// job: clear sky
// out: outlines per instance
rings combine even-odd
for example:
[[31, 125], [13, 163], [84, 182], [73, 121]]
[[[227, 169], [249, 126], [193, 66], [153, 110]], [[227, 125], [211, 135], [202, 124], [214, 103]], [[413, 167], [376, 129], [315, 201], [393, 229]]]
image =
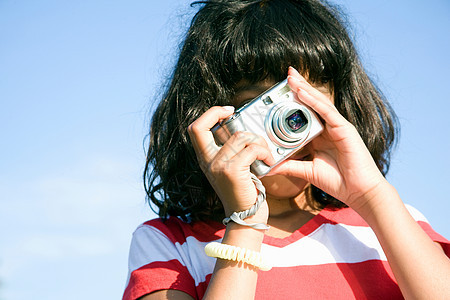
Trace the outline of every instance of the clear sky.
[[[152, 104], [174, 61], [179, 41], [193, 13], [186, 0], [163, 1], [149, 0], [82, 1], [54, 0], [26, 1], [0, 0], [0, 282], [0, 300], [35, 299], [120, 299], [126, 281], [128, 248], [133, 230], [142, 222], [155, 216], [145, 204], [141, 175], [145, 160], [143, 145]], [[437, 231], [450, 239], [449, 198], [446, 188], [450, 185], [450, 151], [448, 82], [450, 67], [450, 4], [447, 0], [375, 1], [344, 0], [339, 2], [347, 13], [365, 65], [397, 111], [402, 125], [402, 134], [388, 178], [406, 202], [422, 211]]]

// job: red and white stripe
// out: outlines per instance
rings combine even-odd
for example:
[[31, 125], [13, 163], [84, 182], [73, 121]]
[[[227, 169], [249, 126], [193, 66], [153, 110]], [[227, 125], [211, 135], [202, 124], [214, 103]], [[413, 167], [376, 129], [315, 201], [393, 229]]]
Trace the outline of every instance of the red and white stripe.
[[[282, 296], [302, 295], [302, 299], [332, 297], [335, 299], [362, 296], [372, 298], [402, 296], [394, 280], [384, 253], [374, 233], [368, 225], [351, 209], [332, 210], [327, 208], [287, 238], [281, 239], [265, 236], [261, 252], [274, 265], [270, 272], [259, 272], [256, 299], [284, 298]], [[147, 222], [138, 227], [134, 233], [130, 251], [128, 276], [124, 299], [135, 299], [156, 290], [165, 289], [180, 289], [195, 298], [202, 298], [214, 268], [215, 259], [205, 255], [204, 246], [211, 241], [221, 242], [225, 229], [222, 224], [214, 222], [198, 222], [194, 224], [187, 224], [176, 218], [171, 218], [164, 223], [158, 219]], [[444, 244], [449, 252], [448, 241], [433, 231], [424, 216], [414, 208], [408, 206], [409, 211], [431, 238]]]

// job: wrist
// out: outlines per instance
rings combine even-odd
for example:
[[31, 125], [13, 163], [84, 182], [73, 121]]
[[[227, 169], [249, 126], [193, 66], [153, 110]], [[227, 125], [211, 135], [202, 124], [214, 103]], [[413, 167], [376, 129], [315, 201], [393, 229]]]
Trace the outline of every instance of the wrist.
[[[257, 229], [250, 227], [241, 225], [234, 222], [229, 222], [226, 227], [226, 230], [223, 242], [230, 245], [242, 247], [251, 249], [257, 251], [259, 250], [264, 236], [265, 230], [261, 229]], [[246, 218], [243, 220], [247, 223], [258, 223], [267, 224], [268, 220], [268, 206], [266, 202], [264, 202], [257, 211], [255, 215]]]
[[[244, 218], [244, 221], [248, 223], [262, 223], [267, 224], [268, 219], [269, 215], [269, 211], [268, 207], [267, 202], [263, 201], [260, 205], [258, 209], [256, 210], [255, 214]], [[226, 217], [230, 217], [233, 213], [237, 212], [237, 213], [245, 211], [247, 209], [240, 209], [236, 210], [224, 209]], [[250, 209], [251, 207], [247, 208]]]
[[[267, 224], [267, 217], [268, 219], [267, 209], [261, 211], [257, 215], [259, 206], [255, 205], [252, 210], [241, 212], [233, 212], [230, 216], [223, 219], [222, 224], [227, 225], [231, 222], [238, 224], [245, 227], [250, 227], [254, 229], [266, 230], [270, 228]], [[265, 204], [264, 207], [268, 207]]]
[[384, 211], [388, 207], [392, 207], [397, 201], [401, 201], [396, 189], [385, 179], [382, 181], [372, 189], [354, 202], [355, 204], [351, 207], [365, 220], [369, 223], [378, 213]]
[[250, 249], [254, 251], [260, 251], [262, 243], [264, 238], [264, 234], [265, 230], [257, 229], [240, 225], [236, 223], [232, 222], [227, 225], [224, 237], [222, 243], [243, 248]]

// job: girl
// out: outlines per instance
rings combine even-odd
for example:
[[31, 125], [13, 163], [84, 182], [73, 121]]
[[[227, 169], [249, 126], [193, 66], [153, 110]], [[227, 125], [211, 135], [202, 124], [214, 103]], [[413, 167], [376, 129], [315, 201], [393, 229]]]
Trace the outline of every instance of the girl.
[[[142, 224], [134, 233], [129, 257], [130, 271], [123, 299], [233, 299], [384, 298], [450, 298], [450, 242], [434, 232], [420, 213], [402, 203], [394, 187], [383, 177], [388, 172], [390, 153], [397, 134], [396, 118], [389, 105], [365, 73], [337, 10], [323, 1], [313, 0], [211, 0], [201, 2], [186, 37], [168, 89], [153, 116], [145, 174], [146, 190], [150, 201], [157, 206], [160, 218]], [[253, 206], [264, 192], [248, 167], [257, 159], [273, 166], [274, 159], [263, 137], [249, 132], [237, 132], [220, 148], [215, 144], [211, 129], [216, 123], [232, 115], [234, 110], [286, 77], [297, 100], [308, 106], [320, 116], [324, 125], [324, 132], [261, 179], [267, 198], [258, 206]], [[225, 217], [257, 207], [253, 214], [243, 220], [220, 222]], [[203, 250], [209, 244], [208, 255]]]

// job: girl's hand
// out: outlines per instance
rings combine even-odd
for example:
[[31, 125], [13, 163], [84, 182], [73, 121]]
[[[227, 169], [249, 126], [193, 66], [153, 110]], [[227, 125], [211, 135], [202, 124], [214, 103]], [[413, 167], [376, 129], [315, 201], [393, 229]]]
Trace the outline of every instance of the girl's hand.
[[310, 85], [295, 69], [290, 68], [288, 74], [288, 83], [300, 101], [314, 110], [324, 121], [324, 132], [312, 141], [310, 146], [314, 152], [312, 161], [306, 161], [288, 160], [273, 169], [269, 174], [282, 174], [302, 178], [355, 209], [363, 207], [365, 201], [376, 190], [387, 182], [377, 167], [372, 157], [354, 126], [345, 119], [337, 110], [330, 99]]
[[[189, 126], [188, 131], [201, 168], [207, 177], [210, 183], [221, 200], [227, 216], [231, 215], [234, 211], [243, 211], [248, 209], [255, 204], [257, 197], [257, 191], [251, 178], [250, 165], [256, 160], [261, 160], [269, 165], [273, 165], [274, 160], [264, 139], [252, 133], [246, 132], [236, 132], [222, 147], [218, 147], [215, 143], [212, 132], [210, 130], [217, 122], [230, 116], [234, 111], [234, 107], [222, 107], [216, 106], [211, 108]], [[264, 201], [257, 213], [267, 219], [261, 221], [267, 221], [268, 213], [267, 203]]]

